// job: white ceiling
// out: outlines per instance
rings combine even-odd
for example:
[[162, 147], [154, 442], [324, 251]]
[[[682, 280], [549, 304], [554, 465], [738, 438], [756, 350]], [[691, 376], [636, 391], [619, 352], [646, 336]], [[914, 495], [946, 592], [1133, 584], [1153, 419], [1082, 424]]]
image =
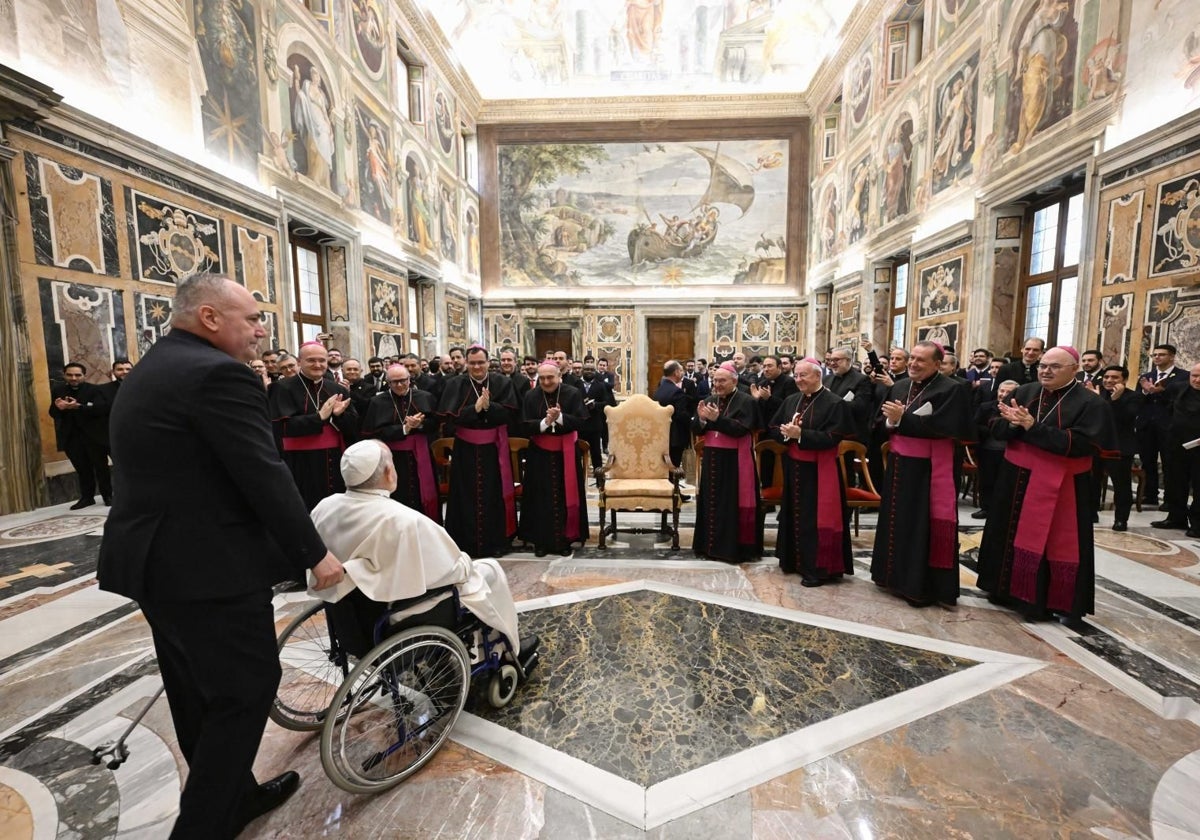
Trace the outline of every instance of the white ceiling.
[[417, 0], [440, 28], [483, 99], [523, 99], [663, 95], [803, 93], [822, 60], [836, 49], [842, 25], [859, 4], [859, 0]]

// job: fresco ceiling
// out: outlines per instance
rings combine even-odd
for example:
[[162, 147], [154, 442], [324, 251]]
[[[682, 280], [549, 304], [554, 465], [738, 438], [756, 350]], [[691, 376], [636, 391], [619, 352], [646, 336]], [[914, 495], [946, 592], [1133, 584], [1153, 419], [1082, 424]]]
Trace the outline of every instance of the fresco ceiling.
[[428, 16], [439, 26], [457, 57], [484, 99], [784, 93], [803, 92], [823, 59], [836, 48], [841, 27], [859, 5], [859, 0], [418, 0]]

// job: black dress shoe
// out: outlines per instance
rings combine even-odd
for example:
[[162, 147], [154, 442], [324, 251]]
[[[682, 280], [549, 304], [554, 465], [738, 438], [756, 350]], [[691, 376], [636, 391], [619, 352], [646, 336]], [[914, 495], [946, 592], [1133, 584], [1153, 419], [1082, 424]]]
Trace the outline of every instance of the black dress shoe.
[[972, 513], [971, 516], [972, 519], [987, 519], [988, 515], [987, 511], [983, 508]]
[[800, 586], [812, 588], [819, 587], [825, 582], [821, 579], [812, 577], [802, 577]]
[[1117, 521], [1113, 523], [1112, 527], [1112, 531], [1123, 532], [1127, 531], [1128, 527], [1127, 522], [1123, 521]]
[[106, 495], [103, 499], [103, 505], [111, 507], [112, 503], [112, 498]]
[[77, 510], [95, 505], [94, 498], [90, 499], [81, 499], [69, 507], [69, 510]]
[[238, 821], [239, 831], [254, 820], [283, 804], [296, 792], [300, 784], [300, 778], [297, 772], [289, 770], [270, 780], [259, 785], [255, 790], [244, 797], [238, 808]]
[[535, 548], [534, 553], [536, 557], [544, 557], [547, 555], [547, 551], [542, 548]]
[[1185, 535], [1190, 538], [1200, 538], [1200, 528], [1191, 528], [1186, 531]]
[[1151, 522], [1151, 527], [1163, 529], [1188, 529], [1188, 523], [1174, 520], [1168, 518], [1161, 520]]

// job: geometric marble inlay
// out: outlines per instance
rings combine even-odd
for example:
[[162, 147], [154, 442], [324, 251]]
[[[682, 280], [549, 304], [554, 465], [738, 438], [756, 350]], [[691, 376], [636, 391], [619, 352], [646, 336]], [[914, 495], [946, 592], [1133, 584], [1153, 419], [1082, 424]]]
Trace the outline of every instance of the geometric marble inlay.
[[480, 708], [460, 719], [451, 737], [641, 828], [649, 828], [732, 795], [763, 781], [1039, 669], [1042, 663], [1020, 657], [846, 622], [658, 582], [638, 581], [520, 603], [522, 632], [540, 635], [543, 660], [509, 706], [499, 710]]
[[107, 517], [90, 515], [61, 515], [0, 531], [0, 541], [24, 543], [61, 538], [90, 532], [102, 527]]

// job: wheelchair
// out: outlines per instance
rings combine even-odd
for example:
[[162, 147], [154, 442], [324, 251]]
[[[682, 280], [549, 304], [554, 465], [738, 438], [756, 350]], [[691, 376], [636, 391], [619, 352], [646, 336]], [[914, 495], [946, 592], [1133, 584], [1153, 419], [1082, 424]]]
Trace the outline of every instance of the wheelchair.
[[522, 661], [503, 636], [496, 634], [460, 604], [455, 586], [431, 590], [417, 597], [384, 605], [370, 600], [356, 589], [337, 603], [316, 602], [304, 609], [280, 634], [278, 644], [283, 676], [269, 716], [279, 725], [297, 731], [320, 731], [321, 762], [329, 778], [341, 789], [358, 794], [378, 793], [394, 786], [421, 769], [443, 745], [468, 699], [473, 683], [484, 690], [487, 702], [497, 709], [507, 704], [538, 659], [535, 650]]

